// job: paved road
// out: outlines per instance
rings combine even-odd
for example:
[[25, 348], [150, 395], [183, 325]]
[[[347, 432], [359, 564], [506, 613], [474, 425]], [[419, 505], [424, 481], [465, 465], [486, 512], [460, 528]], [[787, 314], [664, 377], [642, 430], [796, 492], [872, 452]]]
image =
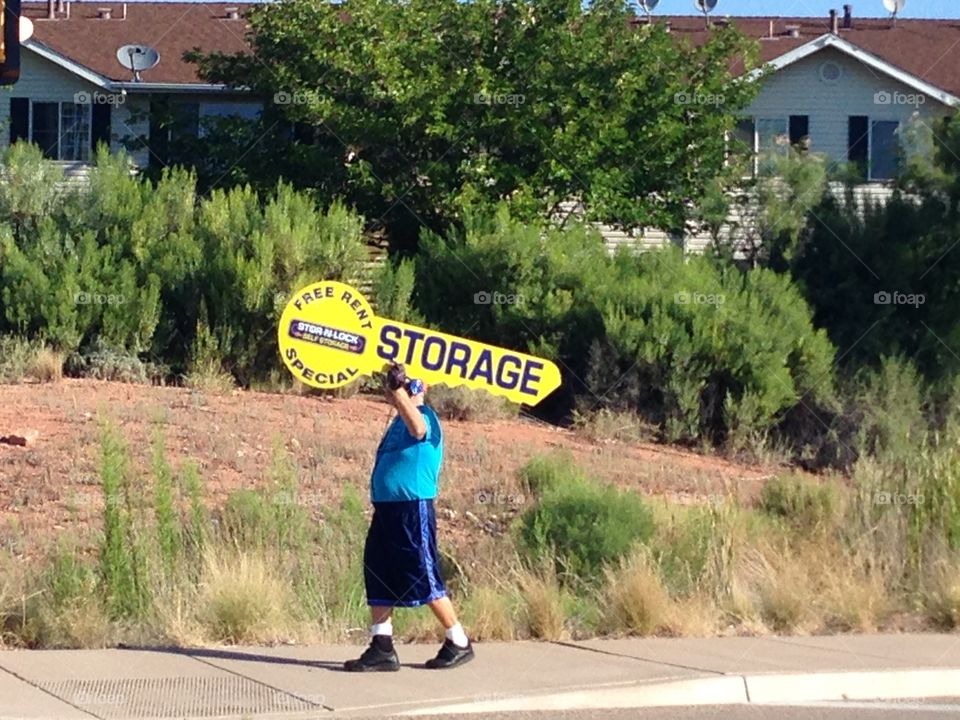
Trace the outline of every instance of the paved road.
[[797, 706], [763, 705], [717, 706], [705, 706], [693, 708], [662, 708], [648, 709], [598, 710], [503, 713], [491, 715], [448, 715], [420, 716], [417, 720], [480, 720], [537, 720], [901, 720], [945, 720], [949, 718], [960, 718], [960, 698], [920, 702], [862, 703], [814, 703]]

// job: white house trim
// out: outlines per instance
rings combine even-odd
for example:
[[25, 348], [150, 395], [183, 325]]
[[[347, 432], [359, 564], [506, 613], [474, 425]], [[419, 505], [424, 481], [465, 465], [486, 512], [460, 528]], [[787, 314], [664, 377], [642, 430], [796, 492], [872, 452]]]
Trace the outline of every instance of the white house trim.
[[106, 90], [113, 90], [113, 84], [110, 79], [98, 74], [69, 58], [60, 54], [32, 38], [21, 44], [26, 48], [91, 83]]
[[126, 81], [117, 81], [112, 83], [113, 87], [128, 92], [154, 92], [163, 93], [167, 92], [184, 93], [232, 93], [243, 94], [244, 90], [230, 88], [222, 84], [184, 83], [161, 83]]
[[[768, 62], [766, 66], [778, 71], [823, 49], [830, 47], [842, 52], [864, 64], [928, 96], [936, 99], [945, 105], [953, 107], [960, 106], [960, 98], [939, 88], [908, 72], [866, 51], [852, 43], [832, 33], [827, 33]], [[762, 76], [764, 69], [760, 68], [749, 73], [747, 77], [752, 80]]]

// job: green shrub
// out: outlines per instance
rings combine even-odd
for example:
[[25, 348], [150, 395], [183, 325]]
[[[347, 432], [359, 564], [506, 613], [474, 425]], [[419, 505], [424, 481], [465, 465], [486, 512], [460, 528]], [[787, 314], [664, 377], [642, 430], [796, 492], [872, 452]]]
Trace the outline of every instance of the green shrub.
[[576, 463], [572, 453], [568, 451], [533, 456], [519, 471], [519, 480], [524, 491], [535, 497], [540, 497], [550, 491], [587, 482], [586, 476], [582, 470]]
[[[209, 337], [197, 339], [198, 327], [205, 327], [214, 341], [218, 362], [244, 384], [267, 377], [282, 366], [270, 338], [289, 293], [318, 278], [342, 279], [356, 277], [366, 257], [360, 217], [338, 203], [321, 210], [312, 197], [282, 184], [265, 197], [243, 187], [198, 198], [195, 176], [181, 169], [165, 170], [155, 183], [132, 174], [129, 157], [98, 149], [88, 189], [72, 193], [50, 192], [49, 165], [34, 147], [17, 145], [6, 152], [4, 170], [23, 180], [23, 188], [37, 187], [33, 195], [7, 183], [0, 190], [0, 333], [44, 341], [73, 358], [73, 373], [142, 381], [138, 364], [150, 356], [179, 377], [188, 371], [205, 380], [222, 377], [209, 362]], [[125, 360], [102, 357], [106, 351]]]
[[575, 579], [592, 580], [598, 578], [604, 566], [621, 558], [637, 543], [646, 541], [653, 532], [652, 516], [642, 499], [635, 494], [581, 480], [564, 483], [545, 492], [536, 506], [529, 509], [521, 516], [519, 534], [522, 548], [530, 559], [554, 557], [559, 569]]
[[806, 529], [811, 529], [828, 524], [836, 517], [840, 507], [840, 495], [837, 487], [830, 483], [820, 483], [795, 477], [778, 477], [767, 482], [761, 491], [759, 505], [763, 511]]
[[824, 334], [814, 328], [808, 306], [788, 276], [761, 269], [744, 272], [704, 257], [687, 258], [675, 249], [652, 252], [623, 251], [611, 259], [597, 233], [581, 226], [566, 229], [518, 223], [503, 210], [493, 217], [467, 217], [464, 234], [444, 239], [427, 235], [417, 265], [417, 300], [426, 320], [450, 331], [559, 360], [564, 370], [564, 386], [544, 404], [544, 412], [566, 417], [573, 408], [588, 416], [600, 408], [632, 412], [668, 440], [694, 443], [707, 441], [737, 450], [755, 446], [775, 431], [783, 414], [803, 403], [815, 407], [833, 397], [833, 348]]
[[373, 284], [373, 302], [378, 316], [413, 324], [422, 324], [423, 319], [413, 306], [412, 300], [415, 287], [415, 261], [411, 259], [401, 259], [398, 263], [386, 262], [375, 272]]

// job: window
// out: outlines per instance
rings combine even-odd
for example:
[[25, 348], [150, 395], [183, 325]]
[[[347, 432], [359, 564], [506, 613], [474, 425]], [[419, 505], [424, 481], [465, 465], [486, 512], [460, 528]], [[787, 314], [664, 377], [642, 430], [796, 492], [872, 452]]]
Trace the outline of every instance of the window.
[[872, 121], [866, 116], [851, 116], [848, 121], [848, 160], [857, 167], [861, 176], [869, 180], [889, 180], [897, 175], [899, 168], [899, 121], [876, 120]]
[[753, 174], [770, 172], [772, 164], [768, 158], [761, 168], [759, 156], [771, 153], [783, 156], [787, 155], [791, 145], [805, 145], [809, 140], [809, 115], [792, 115], [787, 118], [740, 118], [730, 138], [730, 155], [752, 157], [753, 161], [751, 167]]
[[791, 146], [799, 145], [805, 146], [809, 138], [809, 116], [805, 115], [791, 115], [789, 119], [789, 141]]
[[788, 118], [758, 118], [756, 122], [757, 148], [759, 155], [756, 171], [759, 174], [769, 174], [773, 172], [776, 164], [774, 156], [778, 155], [783, 156], [789, 153]]
[[262, 112], [262, 104], [258, 103], [244, 102], [211, 102], [199, 104], [199, 114], [200, 122], [198, 132], [198, 137], [204, 137], [207, 132], [204, 122], [224, 118], [239, 119], [252, 122], [257, 120]]
[[898, 141], [899, 121], [873, 121], [871, 125], [870, 144], [870, 180], [887, 180], [892, 179], [897, 175], [899, 167], [899, 145]]
[[45, 157], [55, 160], [67, 160], [84, 161], [89, 159], [91, 143], [91, 118], [90, 105], [79, 104], [71, 102], [33, 102], [30, 109], [29, 128], [29, 138], [39, 146]]

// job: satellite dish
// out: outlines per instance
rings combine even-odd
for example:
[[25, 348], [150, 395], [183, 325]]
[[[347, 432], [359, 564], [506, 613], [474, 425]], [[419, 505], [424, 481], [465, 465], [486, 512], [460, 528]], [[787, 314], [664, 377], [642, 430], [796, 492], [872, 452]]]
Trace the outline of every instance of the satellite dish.
[[706, 28], [709, 28], [709, 21], [708, 14], [716, 7], [718, 0], [694, 0], [695, 7], [704, 14]]
[[883, 0], [883, 5], [891, 14], [894, 26], [896, 24], [897, 14], [905, 8], [906, 0]]
[[28, 17], [21, 15], [19, 19], [19, 38], [21, 43], [27, 41], [32, 37], [34, 30], [33, 22]]
[[659, 0], [637, 0], [640, 7], [646, 14], [649, 19], [651, 13], [659, 3]]
[[133, 71], [134, 79], [138, 83], [141, 79], [140, 75], [141, 71], [148, 70], [156, 66], [160, 60], [159, 52], [150, 46], [132, 44], [120, 47], [116, 52], [117, 59], [121, 66]]

